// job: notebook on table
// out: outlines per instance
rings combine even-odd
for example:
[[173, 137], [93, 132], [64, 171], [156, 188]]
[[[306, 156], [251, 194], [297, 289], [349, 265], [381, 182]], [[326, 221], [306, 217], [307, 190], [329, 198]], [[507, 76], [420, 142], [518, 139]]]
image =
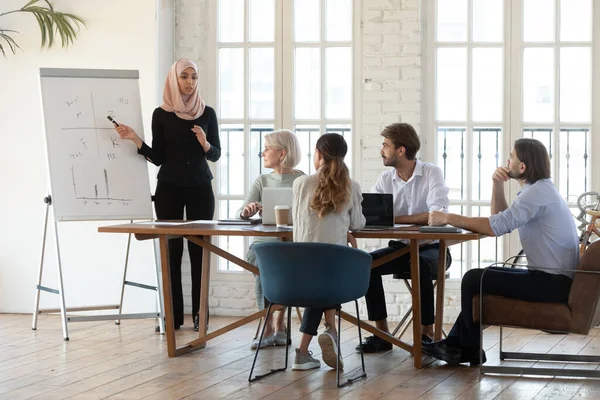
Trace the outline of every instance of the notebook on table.
[[419, 227], [419, 231], [423, 233], [461, 233], [463, 230], [460, 228], [450, 225], [444, 225], [442, 226], [423, 226]]
[[259, 218], [244, 219], [240, 218], [230, 218], [226, 219], [220, 219], [216, 222], [220, 225], [254, 225], [259, 224], [263, 221]]

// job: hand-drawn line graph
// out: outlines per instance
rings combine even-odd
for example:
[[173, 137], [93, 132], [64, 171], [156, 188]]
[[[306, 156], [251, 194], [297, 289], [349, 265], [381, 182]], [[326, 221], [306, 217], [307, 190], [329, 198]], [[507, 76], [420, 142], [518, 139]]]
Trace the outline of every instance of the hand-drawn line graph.
[[[75, 174], [75, 166], [72, 165], [71, 168], [72, 182], [75, 198], [79, 200], [97, 200], [120, 201], [131, 201], [131, 199], [114, 197], [110, 197], [110, 185], [109, 180], [108, 173], [107, 169], [103, 168], [104, 184], [105, 196], [100, 196], [99, 192], [98, 183], [94, 183], [93, 188], [94, 192], [94, 196], [78, 196], [77, 189], [78, 186], [76, 181]], [[80, 191], [82, 189], [80, 186]]]

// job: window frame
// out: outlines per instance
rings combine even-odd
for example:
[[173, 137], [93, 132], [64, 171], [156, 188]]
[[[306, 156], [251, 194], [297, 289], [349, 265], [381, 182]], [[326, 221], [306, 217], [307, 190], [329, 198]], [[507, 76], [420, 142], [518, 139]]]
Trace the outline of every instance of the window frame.
[[[245, 119], [219, 119], [219, 124], [242, 124], [244, 128], [244, 193], [240, 195], [221, 194], [219, 190], [220, 182], [220, 164], [210, 166], [214, 174], [213, 186], [216, 201], [215, 220], [219, 214], [219, 201], [228, 200], [243, 200], [249, 188], [253, 182], [250, 178], [251, 153], [250, 126], [258, 124], [273, 124], [275, 129], [293, 129], [295, 120], [293, 114], [294, 49], [296, 45], [293, 41], [293, 1], [285, 0], [274, 0], [275, 12], [275, 32], [274, 43], [249, 42], [249, 2], [245, 0], [245, 17], [244, 42], [230, 43], [219, 43], [218, 38], [219, 22], [218, 15], [219, 1], [207, 1], [207, 54], [205, 66], [208, 76], [218, 77], [212, 81], [204, 81], [207, 103], [213, 105], [219, 117], [220, 113], [218, 52], [220, 48], [244, 48], [245, 88], [244, 101]], [[250, 119], [248, 114], [249, 80], [249, 49], [255, 47], [269, 47], [275, 45], [275, 112], [273, 121], [266, 120]], [[360, 178], [359, 168], [354, 168], [355, 163], [360, 162], [360, 111], [361, 99], [360, 95], [362, 63], [360, 40], [361, 36], [361, 0], [350, 0], [353, 9], [352, 22], [352, 40], [348, 42], [332, 42], [350, 45], [351, 51], [351, 58], [353, 62], [352, 81], [352, 112], [350, 121], [351, 139], [349, 146], [352, 150], [349, 166], [356, 180]], [[211, 253], [211, 269], [212, 279], [245, 283], [254, 279], [247, 271], [232, 271], [219, 269], [219, 257]], [[324, 112], [326, 91], [323, 85], [325, 76], [324, 57], [326, 45], [324, 41], [325, 29], [325, 18], [321, 18], [322, 39], [321, 44], [321, 120], [307, 121], [311, 125], [318, 125], [323, 133], [327, 124], [336, 124], [339, 120], [326, 120]], [[326, 0], [320, 0], [321, 11], [325, 12]], [[245, 250], [252, 239], [245, 238]], [[217, 244], [217, 239], [213, 237], [213, 244]], [[302, 44], [298, 47], [313, 46]]]

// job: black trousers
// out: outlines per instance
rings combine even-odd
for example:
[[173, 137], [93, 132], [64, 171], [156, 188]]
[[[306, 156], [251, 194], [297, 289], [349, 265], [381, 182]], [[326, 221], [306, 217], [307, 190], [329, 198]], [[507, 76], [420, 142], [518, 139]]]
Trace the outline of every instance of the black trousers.
[[[211, 220], [214, 214], [215, 200], [210, 182], [204, 185], [189, 187], [175, 185], [159, 180], [157, 186], [154, 200], [157, 219], [168, 219], [179, 220], [183, 219], [184, 209], [188, 220]], [[169, 239], [169, 258], [171, 277], [171, 284], [174, 312], [174, 323], [176, 327], [184, 324], [184, 307], [182, 286], [181, 269], [183, 250], [183, 238]], [[202, 269], [202, 248], [188, 241], [188, 249], [191, 267], [192, 287], [192, 315], [195, 316], [199, 313], [201, 273]]]
[[[483, 293], [501, 296], [528, 301], [543, 302], [560, 302], [567, 303], [572, 281], [569, 277], [533, 270], [514, 268], [490, 267], [483, 277]], [[479, 294], [481, 277], [485, 269], [472, 269], [465, 274], [461, 283], [461, 301], [462, 309], [457, 320], [448, 335], [447, 342], [448, 346], [468, 350], [480, 347], [480, 324], [473, 322], [473, 309], [472, 302], [475, 295]]]
[[341, 309], [341, 305], [334, 305], [329, 307], [323, 308], [305, 308], [302, 319], [300, 330], [300, 332], [314, 336], [316, 336], [318, 332], [318, 327], [324, 312], [331, 309]]
[[[383, 287], [382, 276], [392, 274], [401, 273], [410, 275], [411, 263], [410, 252], [371, 270], [370, 282], [368, 291], [365, 297], [368, 313], [368, 319], [372, 321], [378, 321], [387, 318], [387, 314], [384, 289]], [[439, 245], [437, 243], [420, 247], [419, 255], [420, 271], [421, 319], [421, 325], [428, 325], [434, 324], [435, 320], [434, 307], [434, 295], [433, 278], [437, 273], [439, 254]], [[373, 261], [393, 252], [408, 246], [400, 241], [390, 241], [387, 248], [379, 249], [371, 253]], [[447, 251], [446, 260], [446, 271], [450, 266], [452, 261], [451, 256], [449, 251]]]

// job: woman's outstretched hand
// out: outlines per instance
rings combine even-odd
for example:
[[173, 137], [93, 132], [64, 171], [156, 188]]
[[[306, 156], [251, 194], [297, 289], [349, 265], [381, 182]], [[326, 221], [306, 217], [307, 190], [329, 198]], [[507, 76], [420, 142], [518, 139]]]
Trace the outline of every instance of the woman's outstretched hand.
[[143, 142], [142, 141], [133, 129], [129, 126], [124, 124], [120, 124], [119, 126], [115, 127], [115, 128], [121, 139], [125, 139], [133, 141], [138, 148], [140, 148]]

